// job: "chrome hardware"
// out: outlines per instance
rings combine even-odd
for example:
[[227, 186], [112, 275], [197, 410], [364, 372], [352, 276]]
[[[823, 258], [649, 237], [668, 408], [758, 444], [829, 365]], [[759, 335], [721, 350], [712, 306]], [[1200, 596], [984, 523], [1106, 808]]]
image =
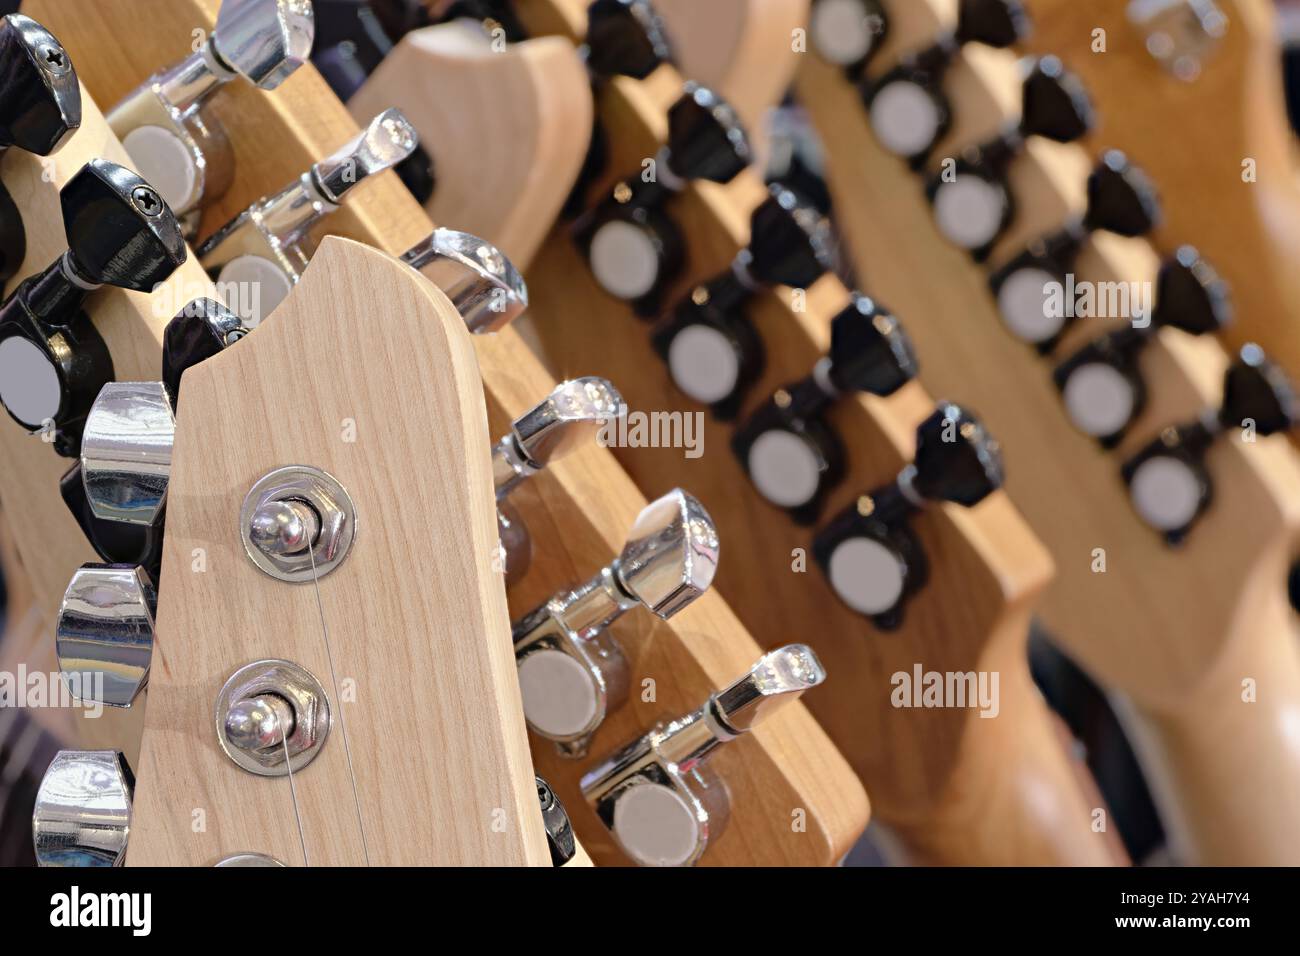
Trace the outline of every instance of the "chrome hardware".
[[605, 423], [618, 415], [624, 401], [611, 383], [600, 377], [584, 377], [559, 384], [547, 398], [514, 421], [510, 430], [492, 449], [494, 483], [498, 505], [498, 527], [506, 561], [507, 585], [515, 583], [526, 569], [531, 556], [531, 543], [527, 530], [512, 508], [507, 508], [506, 499], [525, 480], [574, 450], [593, 441]]
[[509, 324], [527, 309], [528, 297], [526, 283], [509, 258], [488, 242], [470, 234], [439, 227], [426, 239], [403, 254], [402, 259], [421, 272], [444, 292], [464, 319], [471, 334], [483, 334], [495, 332]]
[[74, 696], [87, 701], [86, 692], [102, 687], [102, 703], [113, 707], [130, 707], [147, 682], [153, 649], [156, 590], [148, 574], [141, 566], [85, 564], [73, 575], [58, 612], [55, 637], [57, 657], [63, 678]]
[[1229, 20], [1214, 0], [1130, 0], [1127, 11], [1128, 19], [1146, 34], [1146, 50], [1173, 75], [1186, 82], [1195, 81], [1200, 75], [1204, 61], [1215, 51], [1226, 33]]
[[241, 537], [246, 554], [264, 573], [283, 581], [300, 584], [324, 577], [344, 560], [353, 542], [356, 531], [355, 506], [347, 491], [334, 477], [323, 471], [309, 466], [287, 466], [272, 471], [257, 481], [245, 497], [240, 514]]
[[638, 864], [648, 866], [688, 866], [698, 861], [711, 842], [716, 842], [726, 825], [730, 803], [725, 783], [705, 763], [715, 750], [745, 733], [780, 708], [798, 699], [803, 692], [822, 683], [826, 674], [811, 648], [795, 643], [765, 654], [747, 674], [712, 696], [700, 710], [666, 724], [660, 724], [589, 771], [579, 782], [585, 798], [628, 856]]
[[322, 686], [314, 676], [299, 665], [283, 660], [260, 660], [241, 667], [225, 682], [216, 701], [216, 733], [221, 748], [238, 766], [252, 773], [265, 776], [283, 776], [291, 769], [296, 773], [312, 761], [326, 740], [331, 722], [329, 701]]
[[165, 505], [175, 431], [175, 419], [170, 398], [162, 382], [110, 382], [101, 389], [85, 421], [81, 450], [82, 477], [87, 498], [94, 515], [100, 519], [152, 526], [157, 521]]
[[562, 756], [580, 757], [607, 713], [621, 707], [627, 696], [628, 675], [626, 659], [608, 629], [625, 612], [641, 604], [665, 620], [686, 607], [710, 586], [716, 566], [719, 542], [712, 520], [696, 499], [678, 489], [647, 505], [641, 512], [619, 557], [578, 588], [561, 592], [514, 624], [513, 637], [526, 719], [532, 731], [555, 742]]
[[62, 750], [57, 754], [44, 775], [37, 794], [33, 816], [33, 839], [38, 865], [76, 867], [121, 865], [125, 854], [130, 830], [133, 777], [121, 753], [114, 751], [84, 751]]
[[310, 0], [224, 0], [218, 14], [215, 30], [208, 43], [218, 60], [262, 89], [275, 89], [309, 58], [314, 38], [314, 12]]
[[357, 136], [274, 195], [260, 199], [227, 223], [197, 249], [203, 268], [216, 275], [218, 286], [237, 286], [240, 294], [227, 297], [239, 302], [239, 316], [251, 329], [285, 299], [307, 265], [313, 246], [307, 234], [316, 223], [338, 209], [348, 193], [367, 178], [392, 167], [408, 157], [418, 144], [418, 134], [398, 109], [388, 109], [376, 116]]
[[571, 823], [563, 804], [543, 778], [536, 776], [535, 781], [553, 866], [561, 866], [573, 859], [576, 854], [576, 842]]
[[213, 867], [285, 867], [284, 863], [266, 854], [254, 853], [241, 853], [229, 856], [215, 863]]

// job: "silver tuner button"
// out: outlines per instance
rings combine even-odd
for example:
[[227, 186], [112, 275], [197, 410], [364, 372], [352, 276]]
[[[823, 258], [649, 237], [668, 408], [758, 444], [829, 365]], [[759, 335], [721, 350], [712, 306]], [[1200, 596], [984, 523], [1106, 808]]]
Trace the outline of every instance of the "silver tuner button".
[[329, 701], [320, 682], [305, 668], [287, 660], [260, 660], [243, 666], [228, 678], [218, 695], [215, 714], [218, 743], [230, 759], [243, 769], [260, 776], [280, 776], [301, 770], [314, 759], [327, 739], [331, 721]]
[[363, 130], [333, 154], [312, 166], [311, 178], [324, 199], [334, 205], [340, 204], [345, 194], [368, 177], [389, 169], [406, 159], [414, 152], [419, 140], [418, 133], [399, 109], [390, 108], [375, 116]]
[[804, 645], [788, 645], [763, 656], [746, 675], [711, 697], [702, 709], [654, 729], [593, 768], [579, 782], [585, 798], [631, 860], [642, 866], [685, 866], [695, 864], [725, 829], [730, 803], [725, 781], [710, 769], [706, 761], [717, 748], [748, 731], [782, 705], [795, 701], [804, 691], [821, 683], [826, 675], [814, 653]]
[[606, 422], [616, 418], [622, 405], [622, 398], [612, 384], [603, 378], [585, 377], [561, 383], [544, 400], [514, 421], [510, 431], [494, 446], [492, 454], [494, 483], [498, 504], [498, 522], [501, 544], [505, 557], [507, 586], [514, 585], [530, 562], [531, 542], [526, 529], [506, 500], [519, 484], [551, 463], [595, 439]]
[[85, 421], [81, 452], [82, 475], [87, 498], [94, 515], [101, 519], [141, 525], [153, 525], [164, 510], [175, 431], [175, 418], [170, 398], [162, 382], [112, 382], [103, 386]]
[[147, 572], [139, 566], [123, 565], [85, 564], [73, 575], [58, 612], [56, 631], [56, 650], [62, 677], [73, 697], [84, 702], [99, 701], [109, 706], [130, 707], [147, 682], [153, 649], [156, 589]]
[[211, 42], [215, 54], [222, 63], [262, 89], [275, 89], [309, 58], [314, 40], [314, 12], [310, 0], [224, 0], [220, 8]]
[[271, 856], [259, 853], [240, 853], [233, 854], [218, 861], [212, 866], [222, 868], [282, 868], [286, 864]]
[[490, 243], [471, 234], [441, 228], [436, 230], [426, 239], [403, 254], [402, 260], [420, 271], [446, 294], [461, 315], [472, 334], [485, 334], [495, 332], [513, 322], [528, 307], [528, 293], [524, 279], [507, 256]]
[[642, 509], [613, 570], [620, 586], [658, 616], [667, 619], [689, 605], [709, 588], [716, 570], [719, 554], [719, 538], [711, 517], [697, 499], [680, 489], [675, 489]]
[[121, 753], [114, 751], [63, 751], [58, 752], [45, 774], [38, 791], [33, 814], [33, 839], [38, 865], [76, 867], [121, 865], [125, 855], [130, 828], [134, 779]]
[[1228, 28], [1228, 19], [1215, 0], [1130, 0], [1126, 11], [1130, 21], [1145, 33], [1145, 46], [1149, 54], [1171, 73], [1183, 82], [1193, 82], [1199, 77], [1204, 62], [1222, 42]]

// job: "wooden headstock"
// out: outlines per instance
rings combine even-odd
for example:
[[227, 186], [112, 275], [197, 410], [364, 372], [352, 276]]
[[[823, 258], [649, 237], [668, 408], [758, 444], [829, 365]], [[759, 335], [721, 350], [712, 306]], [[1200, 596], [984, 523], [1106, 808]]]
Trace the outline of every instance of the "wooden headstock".
[[[619, 447], [615, 454], [644, 493], [654, 496], [678, 484], [695, 489], [708, 502], [729, 550], [716, 584], [760, 643], [771, 648], [801, 634], [825, 661], [832, 683], [806, 702], [866, 784], [878, 817], [900, 835], [912, 859], [934, 863], [1106, 863], [1119, 858], [1110, 839], [1090, 831], [1090, 811], [1023, 661], [1025, 635], [1034, 600], [1053, 574], [1051, 560], [1005, 496], [995, 493], [975, 508], [935, 507], [917, 523], [936, 575], [907, 611], [905, 622], [896, 633], [882, 634], [839, 602], [815, 567], [799, 574], [798, 553], [809, 548], [812, 533], [760, 501], [728, 447], [732, 427], [705, 415], [702, 426], [703, 457], [688, 460], [675, 450]], [[562, 227], [545, 245], [529, 276], [534, 326], [559, 376], [596, 361], [617, 381], [632, 408], [687, 415], [701, 410], [672, 387], [648, 341], [648, 328], [600, 291]], [[924, 390], [914, 383], [886, 398], [852, 398], [836, 403], [830, 423], [850, 446], [847, 472], [824, 509], [829, 515], [892, 476], [912, 457], [915, 426], [934, 406]], [[848, 292], [829, 275], [807, 290], [807, 311], [794, 309], [788, 288], [760, 294], [747, 310], [765, 345], [768, 367], [750, 395], [750, 406], [807, 371], [828, 347], [828, 317], [843, 307]], [[688, 241], [686, 273], [665, 298], [671, 303], [702, 278], [724, 270], [748, 237], [748, 212], [767, 194], [758, 179], [745, 173], [725, 185], [693, 184], [674, 197], [672, 211]], [[665, 111], [681, 88], [663, 69], [644, 83], [618, 78], [607, 86], [598, 108], [611, 136], [610, 174], [636, 169], [665, 142]], [[1002, 716], [994, 721], [954, 710], [904, 711], [890, 707], [891, 676], [918, 663], [935, 670], [993, 670], [1001, 674]], [[591, 332], [591, 316], [602, 317], [598, 335]]]
[[[804, 707], [796, 704], [762, 727], [742, 746], [720, 755], [718, 769], [728, 778], [733, 798], [729, 833], [704, 858], [706, 864], [731, 865], [774, 863], [830, 865], [842, 857], [865, 825], [868, 804], [857, 780]], [[645, 500], [605, 450], [590, 448], [535, 477], [513, 499], [529, 526], [535, 544], [531, 572], [510, 595], [513, 611], [520, 613], [610, 561]], [[234, 88], [212, 107], [229, 132], [236, 157], [235, 177], [224, 197], [205, 212], [199, 235], [207, 235], [251, 202], [289, 181], [357, 132], [353, 119], [312, 68], [306, 65], [274, 92]], [[600, 752], [641, 733], [666, 710], [686, 713], [750, 667], [762, 652], [718, 595], [707, 593], [688, 613], [669, 621], [628, 623], [624, 632], [635, 679], [654, 677], [659, 691], [656, 704], [627, 706], [599, 730]], [[212, 26], [217, 0], [148, 5], [150, 30], [140, 31], [140, 7], [129, 4], [71, 4], [61, 1], [33, 6], [72, 50], [96, 43], [104, 55], [81, 69], [87, 87], [109, 102], [141, 82], [161, 63], [182, 54], [195, 26]], [[393, 175], [375, 177], [328, 221], [328, 232], [359, 241], [397, 255], [429, 235], [433, 224]], [[514, 330], [475, 338], [492, 435], [502, 435], [513, 417], [549, 393], [555, 384]], [[585, 809], [578, 783], [584, 765], [547, 756], [538, 748], [535, 762], [572, 816], [579, 835], [596, 863], [617, 863], [623, 859]], [[791, 818], [798, 811], [804, 827], [792, 832]], [[587, 372], [601, 372], [599, 361]]]
[[[1139, 750], [1155, 778], [1156, 795], [1184, 859], [1201, 863], [1296, 862], [1300, 838], [1289, 810], [1300, 787], [1300, 756], [1292, 733], [1299, 674], [1284, 596], [1285, 565], [1296, 534], [1297, 462], [1284, 439], [1244, 442], [1235, 428], [1213, 446], [1207, 462], [1216, 488], [1215, 503], [1180, 548], [1171, 548], [1137, 518], [1118, 473], [1122, 460], [1168, 425], [1189, 419], [1219, 402], [1221, 373], [1229, 358], [1214, 339], [1161, 329], [1140, 358], [1151, 398], [1120, 446], [1110, 454], [1071, 427], [1050, 378], [1051, 364], [1006, 332], [989, 292], [987, 273], [938, 235], [920, 182], [900, 160], [885, 153], [868, 130], [858, 93], [836, 69], [810, 58], [803, 62], [798, 91], [825, 139], [829, 178], [841, 224], [862, 281], [905, 316], [923, 359], [920, 379], [932, 389], [965, 394], [1004, 443], [1008, 493], [1055, 558], [1057, 575], [1044, 592], [1041, 611], [1048, 628], [1084, 668], [1135, 704]], [[1009, 169], [1020, 215], [990, 259], [994, 268], [1029, 237], [1047, 234], [1080, 207], [1079, 190], [1088, 164], [1080, 147], [1031, 148]], [[1146, 241], [1097, 232], [1074, 265], [1079, 281], [1152, 281], [1158, 258]], [[996, 127], [1002, 75], [964, 53], [945, 86], [965, 129]], [[1091, 318], [1077, 323], [1054, 354], [1059, 358], [1116, 323]], [[896, 30], [890, 36], [900, 49], [927, 44], [933, 33]], [[965, 143], [952, 139], [934, 152], [935, 163]], [[1097, 97], [1103, 115], [1122, 111]], [[903, 3], [909, 21], [922, 4]]]
[[[1181, 242], [1194, 244], [1230, 283], [1236, 308], [1235, 319], [1223, 336], [1234, 348], [1255, 340], [1293, 374], [1300, 374], [1300, 342], [1294, 317], [1300, 314], [1300, 278], [1296, 274], [1292, 253], [1300, 239], [1300, 190], [1297, 186], [1294, 136], [1286, 117], [1273, 3], [1263, 0], [1215, 0], [1214, 9], [1224, 18], [1219, 39], [1208, 39], [1204, 54], [1190, 60], [1185, 80], [1147, 51], [1148, 34], [1159, 30], [1132, 21], [1122, 0], [1081, 5], [1053, 0], [1031, 0], [1027, 5], [1038, 27], [1028, 41], [1035, 51], [1056, 53], [1085, 80], [1100, 111], [1091, 146], [1123, 149], [1152, 176], [1164, 200], [1164, 220], [1153, 237], [1162, 252], [1172, 252]], [[1105, 30], [1106, 52], [1093, 52], [1095, 30]]]
[[402, 111], [419, 132], [422, 144], [434, 161], [438, 184], [424, 209], [434, 221], [449, 223], [492, 242], [522, 268], [530, 262], [578, 174], [591, 136], [591, 83], [572, 47], [556, 38], [536, 38], [495, 50], [488, 36], [456, 22], [416, 30], [404, 36], [347, 104], [358, 124], [394, 105]]
[[[547, 864], [515, 677], [504, 596], [492, 564], [496, 533], [485, 416], [473, 348], [460, 316], [441, 293], [400, 263], [358, 243], [328, 238], [277, 316], [230, 350], [187, 371], [178, 415], [149, 710], [128, 859], [134, 865], [210, 864], [237, 852], [263, 852], [287, 864]], [[223, 682], [241, 666], [265, 658], [293, 661], [320, 679], [329, 699], [334, 725], [317, 757], [293, 777], [257, 777], [236, 766], [216, 743], [212, 717]], [[314, 584], [279, 581], [250, 562], [238, 529], [245, 496], [262, 475], [289, 465], [309, 465], [338, 479], [354, 506], [355, 539], [344, 561]], [[192, 813], [206, 807], [207, 828], [195, 834]]]

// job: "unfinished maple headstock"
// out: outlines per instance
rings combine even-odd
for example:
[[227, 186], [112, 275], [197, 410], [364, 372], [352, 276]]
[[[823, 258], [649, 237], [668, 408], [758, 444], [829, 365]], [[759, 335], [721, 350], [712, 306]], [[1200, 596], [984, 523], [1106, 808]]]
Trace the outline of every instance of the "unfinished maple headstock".
[[[972, 508], [945, 503], [928, 509], [913, 524], [932, 565], [930, 583], [911, 597], [896, 631], [882, 632], [841, 602], [812, 560], [813, 530], [763, 501], [729, 447], [734, 429], [674, 387], [651, 343], [651, 331], [598, 285], [563, 227], [545, 245], [529, 276], [534, 326], [559, 376], [596, 360], [619, 385], [632, 413], [698, 424], [690, 449], [644, 447], [651, 442], [619, 441], [615, 453], [646, 495], [659, 495], [678, 485], [693, 489], [709, 507], [728, 550], [715, 583], [761, 643], [772, 648], [803, 632], [832, 678], [806, 702], [866, 784], [878, 817], [901, 836], [910, 859], [932, 862], [1113, 862], [1120, 858], [1110, 838], [1091, 831], [1091, 807], [1080, 789], [1024, 662], [1024, 636], [1034, 599], [1051, 575], [1051, 561], [1002, 494], [990, 494]], [[799, 293], [784, 286], [748, 289], [744, 315], [762, 344], [767, 363], [735, 410], [743, 422], [782, 386], [808, 375], [831, 346], [829, 320], [849, 302], [847, 290], [820, 266]], [[917, 384], [892, 385], [889, 395], [842, 395], [826, 413], [827, 423], [848, 446], [842, 478], [825, 497], [823, 519], [839, 512], [896, 477], [912, 460], [917, 427], [934, 412], [934, 403]], [[770, 197], [760, 182], [745, 172], [726, 183], [690, 183], [675, 195], [670, 212], [686, 240], [683, 274], [664, 289], [664, 301], [707, 305], [700, 280], [729, 273], [734, 256], [749, 240], [749, 213]], [[611, 138], [611, 173], [636, 169], [644, 157], [657, 156], [666, 138], [665, 115], [681, 86], [662, 75], [644, 83], [621, 79], [609, 84], [597, 105]], [[899, 673], [909, 683], [917, 666], [923, 670], [999, 673], [1001, 717], [981, 720], [974, 710], [910, 710], [889, 703]], [[601, 332], [591, 335], [591, 316], [601, 316]], [[787, 206], [778, 194], [774, 216]], [[1052, 792], [1048, 802], [1031, 795]]]
[[[715, 766], [732, 793], [728, 834], [711, 846], [702, 863], [721, 865], [776, 863], [832, 865], [844, 855], [865, 826], [868, 809], [860, 784], [802, 704], [794, 704], [718, 756]], [[605, 450], [589, 446], [525, 484], [510, 498], [532, 533], [533, 551], [530, 570], [509, 594], [518, 615], [609, 563], [646, 502]], [[224, 196], [204, 213], [199, 235], [206, 235], [269, 192], [289, 182], [355, 135], [358, 127], [312, 67], [305, 66], [270, 93], [234, 85], [212, 107], [230, 135], [235, 154], [234, 177]], [[601, 725], [592, 758], [639, 736], [665, 715], [690, 713], [753, 666], [763, 653], [718, 595], [709, 592], [674, 620], [645, 619], [622, 628], [634, 683], [654, 680], [654, 700], [635, 699]], [[99, 42], [105, 56], [89, 64], [82, 78], [101, 98], [118, 98], [182, 51], [177, 48], [196, 26], [212, 25], [216, 2], [188, 0], [151, 11], [150, 30], [141, 32], [132, 4], [56, 3], [43, 9], [70, 44]], [[393, 174], [372, 176], [352, 200], [330, 216], [329, 231], [399, 255], [429, 238], [433, 224]], [[493, 436], [508, 434], [513, 420], [552, 393], [556, 385], [514, 330], [507, 328], [475, 339]], [[534, 749], [535, 764], [567, 808], [580, 839], [598, 864], [628, 862], [606, 827], [587, 805], [580, 786], [585, 763], [559, 758], [547, 741]], [[581, 375], [603, 374], [599, 361]], [[111, 38], [132, 36], [131, 44], [116, 44]]]
[[[871, 134], [859, 90], [831, 65], [806, 59], [798, 88], [828, 148], [828, 179], [860, 279], [903, 314], [923, 359], [919, 378], [932, 389], [966, 395], [1002, 442], [1007, 462], [1007, 490], [1052, 554], [1058, 574], [1045, 591], [1040, 611], [1050, 631], [1092, 675], [1133, 702], [1133, 734], [1180, 859], [1203, 863], [1295, 863], [1300, 839], [1289, 809], [1300, 792], [1300, 758], [1292, 732], [1299, 675], [1285, 602], [1286, 562], [1294, 546], [1300, 469], [1287, 442], [1234, 424], [1210, 444], [1204, 461], [1216, 497], [1176, 548], [1143, 520], [1161, 516], [1141, 490], [1132, 499], [1120, 468], [1159, 435], [1178, 448], [1178, 425], [1222, 415], [1224, 374], [1230, 359], [1212, 335], [1189, 335], [1178, 327], [1131, 329], [1151, 322], [1151, 294], [1158, 315], [1183, 297], [1161, 295], [1156, 283], [1161, 261], [1145, 240], [1102, 230], [1084, 234], [1069, 276], [1077, 289], [1121, 289], [1138, 297], [1116, 315], [1092, 314], [1077, 318], [1044, 355], [1008, 332], [990, 288], [990, 276], [1084, 210], [1089, 161], [1079, 146], [1030, 147], [1012, 161], [1008, 176], [1020, 213], [982, 269], [943, 237], [934, 222], [921, 180]], [[1051, 374], [1054, 367], [1100, 335], [1117, 330], [1142, 337], [1136, 368], [1145, 384], [1146, 404], [1135, 403], [1109, 451], [1074, 427]], [[958, 128], [996, 128], [1005, 119], [997, 107], [1017, 81], [964, 52], [944, 82], [957, 118], [952, 136], [930, 155], [936, 167], [979, 136], [959, 140]], [[933, 40], [933, 32], [891, 33], [898, 50], [918, 49]], [[1208, 301], [1211, 276], [1189, 256], [1180, 261]], [[1171, 484], [1157, 482], [1157, 497], [1172, 510], [1184, 472]], [[1103, 125], [1123, 108], [1094, 95]], [[870, 69], [883, 72], [893, 65], [877, 58]], [[913, 13], [919, 4], [885, 4]]]

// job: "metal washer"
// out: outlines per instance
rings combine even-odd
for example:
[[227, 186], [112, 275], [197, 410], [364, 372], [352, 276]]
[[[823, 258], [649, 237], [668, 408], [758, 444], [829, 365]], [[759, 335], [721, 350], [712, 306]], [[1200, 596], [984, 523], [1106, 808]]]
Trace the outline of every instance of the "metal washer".
[[[321, 469], [299, 465], [284, 467], [271, 471], [256, 482], [245, 497], [240, 514], [240, 538], [247, 556], [260, 570], [277, 579], [291, 583], [305, 583], [325, 576], [341, 564], [348, 553], [356, 535], [356, 508], [347, 491], [336, 478]], [[249, 536], [252, 516], [262, 504], [277, 500], [293, 500], [305, 502], [315, 510], [320, 519], [320, 530], [316, 543], [310, 550], [291, 555], [268, 554], [254, 545]]]

